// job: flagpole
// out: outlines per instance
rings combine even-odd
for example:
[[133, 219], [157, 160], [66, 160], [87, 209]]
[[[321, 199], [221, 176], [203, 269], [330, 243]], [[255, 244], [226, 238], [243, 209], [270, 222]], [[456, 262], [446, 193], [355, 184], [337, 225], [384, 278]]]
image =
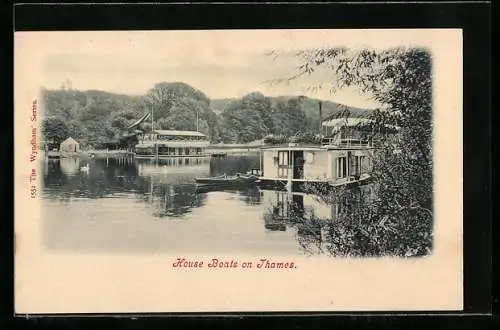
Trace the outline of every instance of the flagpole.
[[150, 105], [151, 109], [151, 128], [153, 132], [154, 128], [154, 121], [153, 117], [154, 117], [153, 111], [153, 107], [151, 106]]
[[196, 112], [196, 131], [199, 131], [198, 115], [198, 109]]

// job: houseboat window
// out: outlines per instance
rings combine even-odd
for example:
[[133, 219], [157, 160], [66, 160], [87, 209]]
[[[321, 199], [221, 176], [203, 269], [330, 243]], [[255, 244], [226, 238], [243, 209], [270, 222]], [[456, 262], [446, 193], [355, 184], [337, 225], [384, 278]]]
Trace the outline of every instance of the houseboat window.
[[202, 151], [201, 152], [201, 148], [197, 148], [196, 151], [198, 155], [200, 155]]
[[360, 167], [362, 172], [365, 173], [368, 171], [368, 165], [367, 161], [366, 156], [360, 156]]
[[279, 161], [278, 165], [282, 166], [284, 165], [288, 165], [288, 151], [279, 151], [278, 154]]
[[359, 175], [360, 173], [360, 168], [359, 164], [360, 158], [359, 156], [354, 156], [352, 167], [352, 171], [353, 175]]
[[346, 161], [346, 157], [340, 157], [338, 158], [337, 159], [336, 167], [337, 177], [340, 178], [345, 178], [347, 174]]
[[355, 156], [354, 162], [355, 160], [354, 168], [355, 166], [354, 171], [355, 175], [360, 175], [362, 170], [362, 156]]

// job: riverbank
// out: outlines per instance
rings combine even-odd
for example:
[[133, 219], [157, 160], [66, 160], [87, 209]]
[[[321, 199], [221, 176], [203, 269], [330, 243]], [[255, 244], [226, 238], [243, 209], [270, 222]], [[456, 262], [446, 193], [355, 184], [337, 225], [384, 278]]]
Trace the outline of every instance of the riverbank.
[[[121, 158], [135, 156], [134, 152], [123, 150], [84, 150], [86, 151], [70, 152], [49, 151], [46, 155], [49, 158], [57, 158], [76, 157], [84, 159], [92, 159]], [[223, 156], [228, 155], [241, 156], [258, 153], [261, 147], [260, 145], [214, 145], [206, 148], [206, 156]], [[45, 157], [45, 152], [41, 150], [42, 157]]]
[[218, 145], [211, 145], [206, 149], [206, 153], [210, 155], [216, 155], [221, 156], [230, 154], [233, 155], [244, 155], [258, 153], [263, 145], [240, 144], [220, 144]]
[[74, 157], [84, 159], [90, 159], [92, 158], [97, 159], [118, 158], [122, 158], [131, 156], [135, 156], [133, 152], [122, 150], [85, 150], [87, 151], [71, 152], [49, 151], [46, 155], [44, 151], [41, 152], [42, 157], [55, 158], [69, 158]]
[[218, 149], [207, 149], [206, 154], [207, 152], [207, 155], [215, 156], [232, 155], [242, 155], [255, 154], [259, 153], [259, 149], [226, 149], [222, 150]]

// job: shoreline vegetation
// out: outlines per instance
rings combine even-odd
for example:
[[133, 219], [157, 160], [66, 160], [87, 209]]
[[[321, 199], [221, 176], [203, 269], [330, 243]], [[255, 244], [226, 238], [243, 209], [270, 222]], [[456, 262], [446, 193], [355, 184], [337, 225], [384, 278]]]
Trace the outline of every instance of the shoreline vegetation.
[[[329, 205], [343, 205], [334, 223], [329, 224], [328, 253], [334, 256], [367, 257], [393, 256], [400, 257], [422, 257], [432, 254], [434, 237], [433, 187], [432, 90], [432, 54], [429, 49], [400, 47], [378, 50], [335, 47], [331, 48], [316, 48], [299, 51], [291, 55], [301, 63], [294, 75], [275, 80], [274, 84], [288, 83], [319, 72], [330, 72], [331, 76], [325, 80], [323, 85], [333, 91], [352, 86], [381, 105], [380, 109], [372, 110], [368, 116], [372, 120], [374, 132], [387, 125], [400, 127], [396, 134], [376, 133], [377, 151], [373, 156], [371, 174], [373, 182], [370, 193], [357, 189], [339, 189], [332, 192], [310, 185], [306, 190]], [[274, 51], [269, 54], [277, 60], [290, 55], [284, 52]]]
[[[68, 153], [57, 151], [57, 155], [65, 155], [65, 157], [75, 157], [85, 159], [90, 159], [93, 155], [95, 159], [124, 157], [135, 156], [135, 153], [130, 151], [124, 150], [89, 149], [76, 152]], [[214, 154], [221, 154], [242, 155], [255, 154], [259, 152], [261, 147], [260, 145], [215, 145], [207, 147], [206, 154], [200, 157], [208, 157]], [[40, 153], [43, 159], [46, 155], [44, 150], [40, 150]], [[51, 153], [52, 151], [47, 152]]]
[[[70, 136], [78, 142], [82, 148], [91, 147], [97, 149], [105, 149], [107, 144], [118, 140], [129, 133], [127, 128], [147, 113], [153, 113], [154, 129], [167, 130], [181, 130], [198, 131], [206, 135], [212, 144], [245, 144], [261, 140], [270, 136], [284, 136], [289, 138], [297, 134], [321, 134], [321, 121], [329, 117], [348, 113], [354, 117], [364, 116], [373, 110], [355, 108], [338, 103], [298, 95], [292, 96], [268, 97], [259, 92], [251, 92], [241, 98], [211, 99], [201, 91], [187, 84], [178, 82], [161, 82], [154, 85], [145, 95], [131, 96], [95, 90], [84, 91], [63, 87], [59, 90], [41, 90], [43, 120], [42, 125], [42, 134], [45, 141], [53, 141], [55, 147]], [[148, 133], [152, 128], [151, 122], [147, 120], [141, 124], [141, 131]]]

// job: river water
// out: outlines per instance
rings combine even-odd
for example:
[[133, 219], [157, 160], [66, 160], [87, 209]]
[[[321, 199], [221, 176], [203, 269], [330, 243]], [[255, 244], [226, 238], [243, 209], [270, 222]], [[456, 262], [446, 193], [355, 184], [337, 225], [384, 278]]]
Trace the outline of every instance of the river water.
[[[197, 193], [194, 178], [242, 172], [259, 167], [259, 156], [229, 156], [225, 158], [211, 158], [164, 160], [157, 161], [128, 158], [123, 159], [93, 160], [88, 164], [88, 171], [80, 169], [88, 163], [78, 159], [70, 158], [43, 161], [43, 179], [41, 191], [43, 241], [47, 248], [56, 251], [147, 253], [163, 252], [182, 253], [251, 253], [295, 256], [320, 252], [324, 234], [319, 224], [332, 218], [336, 208], [323, 203], [313, 196], [305, 194], [264, 190], [257, 187], [249, 187], [243, 189]], [[291, 220], [291, 211], [295, 216]]]

